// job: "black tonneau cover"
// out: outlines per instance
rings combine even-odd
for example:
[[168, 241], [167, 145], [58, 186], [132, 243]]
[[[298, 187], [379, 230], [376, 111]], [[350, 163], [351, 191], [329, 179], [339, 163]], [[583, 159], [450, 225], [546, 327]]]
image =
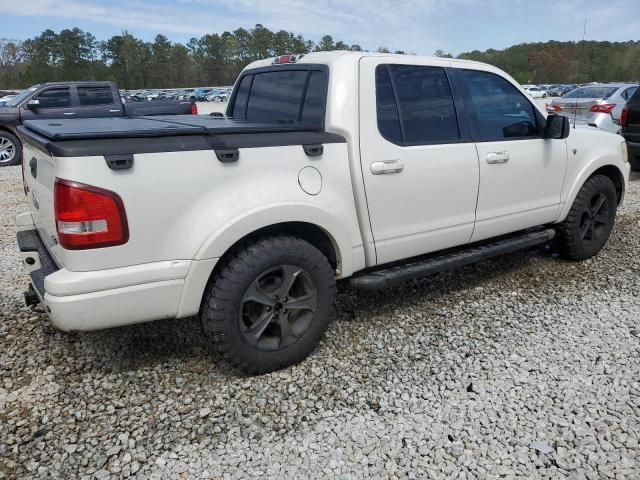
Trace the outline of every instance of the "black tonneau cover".
[[221, 117], [189, 115], [167, 115], [165, 116], [139, 117], [132, 118], [120, 117], [73, 119], [41, 120], [28, 120], [23, 123], [26, 128], [50, 140], [68, 140], [91, 139], [120, 138], [142, 138], [168, 136], [177, 136], [202, 134], [215, 135], [242, 133], [253, 133], [296, 132], [317, 130], [317, 126], [306, 126], [301, 124], [279, 123], [254, 123]]
[[134, 118], [118, 117], [108, 117], [106, 118], [26, 120], [23, 125], [28, 129], [50, 140], [102, 139], [107, 138], [133, 138], [201, 134], [205, 131], [200, 127], [156, 121], [151, 117], [138, 117]]
[[16, 129], [23, 140], [50, 154], [63, 157], [117, 155], [165, 152], [251, 148], [295, 145], [312, 146], [331, 143], [345, 143], [346, 139], [342, 136], [326, 132], [316, 126], [285, 123], [254, 123], [221, 117], [188, 115], [161, 116], [129, 118], [123, 117], [78, 119], [28, 120]]

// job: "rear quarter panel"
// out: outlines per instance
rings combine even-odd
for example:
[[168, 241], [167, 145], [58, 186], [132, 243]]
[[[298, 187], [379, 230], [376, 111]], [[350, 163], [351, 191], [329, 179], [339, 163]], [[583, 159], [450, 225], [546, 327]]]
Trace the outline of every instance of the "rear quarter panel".
[[[110, 170], [103, 157], [56, 157], [56, 175], [61, 178], [77, 181], [114, 191], [120, 195], [124, 203], [129, 224], [130, 238], [126, 245], [93, 250], [61, 251], [65, 268], [74, 271], [88, 271], [167, 260], [211, 259], [221, 256], [238, 240], [259, 228], [286, 221], [310, 222], [326, 230], [339, 251], [342, 275], [349, 275], [356, 266], [362, 268], [363, 252], [351, 186], [346, 144], [325, 144], [323, 156], [312, 159], [306, 156], [300, 145], [293, 146], [241, 149], [238, 162], [224, 163], [218, 161], [213, 151], [172, 152], [135, 155], [133, 169], [120, 171]], [[313, 167], [322, 175], [322, 189], [318, 195], [309, 195], [302, 190], [297, 176], [304, 167]]]

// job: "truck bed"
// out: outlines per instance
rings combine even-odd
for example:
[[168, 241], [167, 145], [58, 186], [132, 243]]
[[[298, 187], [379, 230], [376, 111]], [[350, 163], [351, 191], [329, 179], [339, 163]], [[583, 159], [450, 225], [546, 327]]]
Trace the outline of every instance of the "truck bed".
[[32, 143], [40, 149], [57, 156], [83, 156], [115, 154], [127, 154], [199, 150], [225, 148], [261, 147], [291, 145], [304, 145], [346, 142], [343, 137], [322, 131], [315, 125], [280, 123], [254, 123], [216, 116], [168, 115], [130, 118], [122, 117], [80, 119], [27, 120], [17, 129], [24, 142]]
[[162, 116], [144, 116], [132, 118], [122, 117], [53, 120], [31, 120], [23, 122], [25, 127], [51, 140], [63, 140], [109, 138], [129, 138], [152, 137], [171, 135], [210, 134], [254, 133], [293, 131], [309, 131], [317, 128], [298, 124], [294, 125], [282, 123], [254, 123], [221, 117], [209, 116], [179, 115], [166, 115]]

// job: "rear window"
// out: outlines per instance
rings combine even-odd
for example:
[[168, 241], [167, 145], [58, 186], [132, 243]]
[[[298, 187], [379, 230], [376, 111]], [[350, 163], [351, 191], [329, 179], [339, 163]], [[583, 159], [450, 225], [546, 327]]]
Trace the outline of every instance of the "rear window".
[[563, 96], [563, 98], [593, 98], [604, 99], [609, 97], [615, 93], [618, 89], [618, 87], [603, 87], [596, 86], [592, 87], [582, 87], [575, 89]]
[[111, 87], [109, 86], [78, 86], [77, 88], [80, 104], [84, 106], [90, 106], [111, 105], [115, 103]]
[[327, 76], [323, 71], [318, 70], [286, 69], [288, 70], [270, 71], [244, 75], [241, 80], [236, 93], [231, 114], [234, 118], [259, 123], [277, 123], [288, 124], [301, 123], [322, 126], [323, 122], [326, 98]]

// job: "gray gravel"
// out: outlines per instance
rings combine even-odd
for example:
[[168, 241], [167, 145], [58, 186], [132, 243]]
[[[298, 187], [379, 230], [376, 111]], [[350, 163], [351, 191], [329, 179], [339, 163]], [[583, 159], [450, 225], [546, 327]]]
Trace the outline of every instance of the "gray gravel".
[[228, 368], [206, 345], [194, 320], [166, 321], [102, 332], [68, 335], [51, 331], [43, 316], [23, 308], [20, 293], [26, 286], [14, 244], [13, 214], [25, 207], [18, 168], [0, 168], [0, 397], [0, 478], [247, 478], [423, 478], [442, 479], [501, 478], [640, 479], [640, 177], [636, 175], [609, 245], [597, 258], [581, 263], [564, 262], [545, 250], [514, 255], [414, 282], [376, 296], [340, 288], [336, 318], [319, 348], [305, 363], [287, 370], [255, 378], [245, 377]]

